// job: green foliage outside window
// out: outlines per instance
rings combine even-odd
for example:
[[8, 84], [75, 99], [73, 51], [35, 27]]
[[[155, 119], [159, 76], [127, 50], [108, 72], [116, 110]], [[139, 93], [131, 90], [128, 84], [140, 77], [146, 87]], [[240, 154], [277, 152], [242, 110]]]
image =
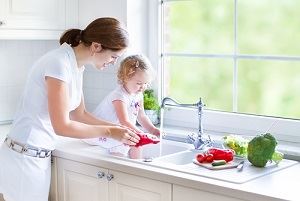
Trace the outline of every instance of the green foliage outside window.
[[[180, 102], [195, 102], [201, 97], [206, 104], [207, 108], [233, 112], [235, 107], [238, 112], [300, 119], [300, 95], [299, 91], [300, 81], [300, 28], [299, 23], [300, 15], [300, 1], [296, 0], [237, 0], [237, 21], [234, 20], [234, 0], [184, 0], [182, 1], [168, 1], [164, 3], [164, 41], [164, 53], [172, 53], [183, 54], [179, 57], [171, 55], [163, 58], [166, 77], [164, 83], [166, 95], [176, 99]], [[299, 60], [277, 59], [251, 59], [235, 58], [234, 54], [239, 55], [262, 56], [297, 57]], [[196, 55], [193, 57], [184, 55], [184, 53]], [[210, 57], [211, 54], [220, 56], [218, 57]], [[232, 105], [235, 99], [237, 105]], [[236, 36], [235, 33], [235, 22], [236, 24]]]

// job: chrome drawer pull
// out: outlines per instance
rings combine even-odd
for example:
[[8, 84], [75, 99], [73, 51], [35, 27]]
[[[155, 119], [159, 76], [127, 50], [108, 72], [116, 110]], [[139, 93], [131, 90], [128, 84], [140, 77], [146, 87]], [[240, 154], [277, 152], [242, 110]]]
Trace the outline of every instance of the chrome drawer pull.
[[107, 180], [110, 181], [114, 178], [114, 175], [110, 174], [107, 174]]
[[97, 173], [97, 175], [98, 179], [103, 178], [105, 175], [105, 173], [100, 171]]

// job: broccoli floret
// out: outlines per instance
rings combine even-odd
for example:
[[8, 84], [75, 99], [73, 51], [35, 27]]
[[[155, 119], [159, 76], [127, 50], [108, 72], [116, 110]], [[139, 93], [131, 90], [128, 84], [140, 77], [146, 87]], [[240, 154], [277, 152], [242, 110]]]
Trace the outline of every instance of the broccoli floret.
[[270, 133], [266, 133], [266, 134], [259, 135], [255, 137], [248, 143], [248, 147], [247, 151], [248, 155], [248, 159], [252, 164], [253, 165], [259, 167], [265, 167], [266, 163], [271, 160], [274, 153], [275, 153], [275, 149], [277, 145], [277, 142], [275, 138]]

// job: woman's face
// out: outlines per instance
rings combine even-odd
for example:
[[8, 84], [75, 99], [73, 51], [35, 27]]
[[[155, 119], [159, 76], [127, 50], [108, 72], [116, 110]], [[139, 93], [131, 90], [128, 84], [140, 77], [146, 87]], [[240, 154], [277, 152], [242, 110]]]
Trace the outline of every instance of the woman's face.
[[107, 67], [116, 63], [117, 59], [125, 52], [125, 50], [113, 51], [109, 49], [102, 49], [100, 44], [100, 46], [94, 48], [94, 52], [92, 55], [92, 63], [97, 69], [102, 70]]
[[139, 70], [134, 74], [134, 76], [130, 78], [130, 79], [125, 82], [125, 87], [128, 93], [131, 94], [136, 94], [144, 91], [148, 86], [151, 80], [149, 75], [146, 72]]

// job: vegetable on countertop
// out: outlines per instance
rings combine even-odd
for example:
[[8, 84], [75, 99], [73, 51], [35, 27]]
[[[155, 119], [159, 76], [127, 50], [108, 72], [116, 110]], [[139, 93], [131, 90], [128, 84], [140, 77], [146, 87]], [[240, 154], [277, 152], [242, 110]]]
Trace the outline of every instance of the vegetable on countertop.
[[213, 162], [214, 158], [215, 157], [211, 154], [205, 153], [200, 153], [196, 155], [196, 160], [200, 163], [209, 163]]
[[223, 160], [227, 162], [229, 162], [233, 160], [234, 156], [234, 150], [230, 149], [225, 149], [213, 148], [209, 148], [206, 152], [197, 154], [196, 156], [196, 160], [200, 163], [211, 163], [216, 160]]
[[212, 154], [213, 155], [213, 159], [216, 160], [225, 160], [227, 162], [232, 161], [234, 157], [235, 152], [233, 151], [235, 150], [229, 149], [212, 148], [209, 148], [207, 151], [208, 154]]
[[229, 148], [234, 150], [236, 155], [244, 157], [247, 157], [247, 154], [248, 140], [242, 137], [243, 136], [233, 135], [232, 134], [223, 137], [224, 141], [224, 145], [228, 147]]
[[248, 144], [248, 150], [247, 148], [248, 155], [248, 159], [251, 164], [257, 167], [265, 167], [268, 161], [273, 161], [278, 164], [283, 158], [283, 154], [277, 151], [275, 151], [276, 145], [277, 147], [277, 142], [275, 138], [272, 134], [268, 133], [260, 135], [259, 135], [253, 138]]
[[212, 162], [212, 166], [218, 166], [225, 165], [227, 162], [224, 160], [215, 160]]
[[204, 153], [200, 153], [196, 155], [196, 159], [199, 163], [203, 163], [206, 162], [206, 154]]

